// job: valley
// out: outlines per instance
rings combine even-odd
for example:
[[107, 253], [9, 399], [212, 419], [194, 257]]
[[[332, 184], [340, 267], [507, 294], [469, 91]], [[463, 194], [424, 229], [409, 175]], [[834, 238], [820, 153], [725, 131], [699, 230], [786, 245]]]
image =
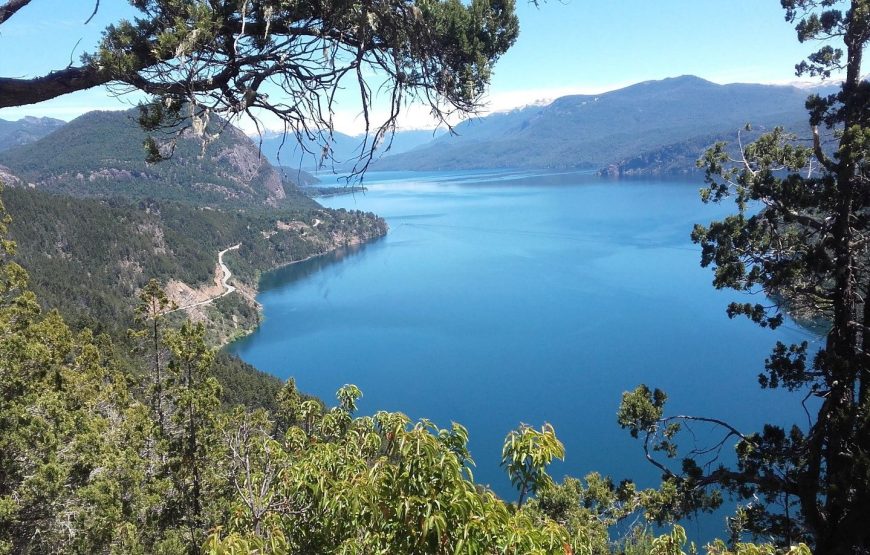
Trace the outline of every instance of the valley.
[[[219, 118], [172, 136], [137, 127], [137, 111], [87, 113], [68, 123], [32, 118], [0, 122], [2, 198], [13, 218], [0, 222], [0, 322], [5, 328], [1, 388], [15, 404], [0, 414], [10, 425], [1, 445], [41, 471], [28, 476], [16, 460], [0, 458], [35, 495], [0, 498], [0, 552], [25, 553], [18, 545], [78, 541], [103, 553], [357, 553], [358, 541], [385, 553], [460, 553], [469, 533], [485, 553], [654, 553], [665, 543], [678, 555], [688, 541], [723, 554], [723, 518], [746, 518], [732, 540], [782, 526], [776, 505], [791, 468], [773, 486], [751, 474], [757, 466], [783, 463], [752, 459], [767, 446], [786, 459], [785, 429], [795, 444], [805, 440], [795, 423], [810, 418], [818, 383], [796, 408], [792, 390], [815, 379], [804, 362], [822, 350], [834, 314], [824, 300], [843, 293], [815, 233], [834, 233], [795, 183], [829, 184], [807, 160], [811, 150], [790, 146], [806, 128], [805, 90], [788, 86], [718, 84], [685, 75], [591, 95], [573, 95], [460, 123], [453, 134], [399, 130], [364, 175], [356, 173], [354, 137], [322, 129], [295, 136], [248, 135]], [[830, 130], [817, 135], [812, 154], [828, 169], [840, 136]], [[76, 533], [58, 527], [52, 498], [75, 504]], [[790, 305], [805, 302], [823, 325], [808, 329], [789, 317]], [[768, 496], [775, 525], [747, 518], [759, 494]], [[709, 180], [698, 201], [698, 157], [705, 156]], [[717, 144], [740, 130], [746, 151]], [[739, 217], [721, 203], [736, 189]], [[687, 442], [687, 458], [677, 459], [676, 437]], [[303, 138], [288, 158], [280, 143]], [[34, 505], [49, 516], [21, 518]], [[31, 449], [27, 437], [52, 437]], [[734, 463], [750, 476], [725, 474]], [[758, 552], [778, 553], [770, 542]]]
[[728, 2], [517, 2], [513, 0], [136, 0], [122, 1], [0, 0], [0, 555], [870, 555], [870, 82], [864, 61], [870, 48], [870, 0], [732, 0]]

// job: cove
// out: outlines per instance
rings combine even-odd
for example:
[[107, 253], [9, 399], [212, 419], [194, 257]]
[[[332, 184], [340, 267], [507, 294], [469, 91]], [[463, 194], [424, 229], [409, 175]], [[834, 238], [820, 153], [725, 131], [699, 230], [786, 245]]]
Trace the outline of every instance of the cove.
[[[644, 383], [669, 393], [668, 414], [701, 414], [723, 419], [743, 430], [754, 431], [764, 422], [789, 424], [805, 417], [795, 395], [761, 390], [756, 378], [777, 339], [786, 343], [817, 339], [791, 322], [772, 332], [741, 319], [730, 320], [724, 312], [729, 301], [747, 299], [737, 292], [714, 290], [711, 270], [699, 267], [700, 249], [688, 237], [694, 223], [708, 223], [734, 211], [733, 204], [705, 205], [697, 197], [702, 180], [606, 179], [583, 173], [480, 171], [434, 173], [371, 173], [366, 176], [367, 193], [325, 199], [325, 206], [372, 211], [386, 218], [391, 232], [375, 243], [286, 267], [263, 277], [260, 297], [266, 319], [258, 330], [228, 347], [243, 359], [281, 378], [295, 377], [300, 389], [334, 404], [335, 389], [349, 382], [362, 388], [361, 412], [398, 411], [447, 426], [454, 420], [468, 427], [476, 481], [487, 483], [508, 500], [517, 498], [499, 464], [503, 436], [522, 422], [538, 427], [549, 421], [566, 447], [566, 461], [550, 468], [553, 477], [582, 476], [593, 469], [618, 479], [632, 477], [642, 485], [654, 485], [659, 474], [644, 459], [640, 444], [617, 426], [615, 415], [622, 392]], [[720, 519], [714, 533], [723, 534]]]

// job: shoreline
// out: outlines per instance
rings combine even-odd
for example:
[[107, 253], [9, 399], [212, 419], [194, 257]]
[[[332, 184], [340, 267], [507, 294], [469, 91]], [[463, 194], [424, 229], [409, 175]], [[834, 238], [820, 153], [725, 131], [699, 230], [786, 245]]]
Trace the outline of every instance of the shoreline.
[[354, 247], [361, 248], [384, 238], [389, 229], [384, 234], [354, 243], [339, 245], [331, 249], [299, 259], [276, 265], [266, 270], [257, 273], [257, 284], [242, 284], [244, 289], [236, 288], [235, 292], [252, 301], [257, 312], [257, 321], [252, 327], [244, 327], [217, 345], [217, 349], [224, 349], [231, 344], [252, 334], [257, 330], [265, 319], [263, 312], [263, 305], [256, 298], [260, 292], [260, 285], [264, 275], [298, 264], [306, 262], [335, 253], [340, 250]]

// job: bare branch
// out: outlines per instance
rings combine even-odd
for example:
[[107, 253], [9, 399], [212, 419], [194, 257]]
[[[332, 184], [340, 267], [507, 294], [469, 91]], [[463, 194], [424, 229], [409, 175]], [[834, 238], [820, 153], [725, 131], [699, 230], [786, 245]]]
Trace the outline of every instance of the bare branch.
[[112, 81], [111, 76], [89, 66], [71, 67], [61, 70], [52, 72], [44, 76], [31, 79], [0, 78], [0, 108], [17, 106], [37, 103], [76, 91], [89, 89], [93, 87], [106, 84]]
[[100, 6], [100, 0], [96, 0], [95, 5], [93, 11], [90, 16], [86, 19], [84, 23], [85, 25], [89, 24], [92, 20], [97, 14]]
[[675, 416], [667, 417], [662, 419], [661, 422], [665, 423], [677, 420], [686, 421], [694, 421], [715, 424], [726, 429], [730, 432], [730, 435], [734, 435], [739, 437], [743, 440], [748, 442], [754, 445], [754, 442], [748, 437], [728, 423], [718, 419], [705, 417], [682, 415], [677, 415]]
[[10, 0], [0, 6], [0, 26], [9, 19], [19, 10], [30, 3], [32, 0]]
[[827, 157], [821, 147], [821, 140], [818, 125], [814, 125], [812, 128], [813, 138], [813, 149], [816, 157], [819, 162], [827, 171], [832, 172], [836, 171], [836, 164]]

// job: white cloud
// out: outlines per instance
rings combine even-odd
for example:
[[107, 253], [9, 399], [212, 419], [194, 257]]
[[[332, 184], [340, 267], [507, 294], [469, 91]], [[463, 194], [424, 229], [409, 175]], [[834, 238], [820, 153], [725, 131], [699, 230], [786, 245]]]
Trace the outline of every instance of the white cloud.
[[631, 85], [633, 82], [628, 82], [596, 86], [585, 86], [581, 85], [564, 87], [536, 88], [497, 92], [490, 92], [484, 99], [487, 105], [486, 113], [508, 111], [520, 107], [532, 105], [546, 105], [558, 98], [571, 95], [593, 95], [615, 90]]

